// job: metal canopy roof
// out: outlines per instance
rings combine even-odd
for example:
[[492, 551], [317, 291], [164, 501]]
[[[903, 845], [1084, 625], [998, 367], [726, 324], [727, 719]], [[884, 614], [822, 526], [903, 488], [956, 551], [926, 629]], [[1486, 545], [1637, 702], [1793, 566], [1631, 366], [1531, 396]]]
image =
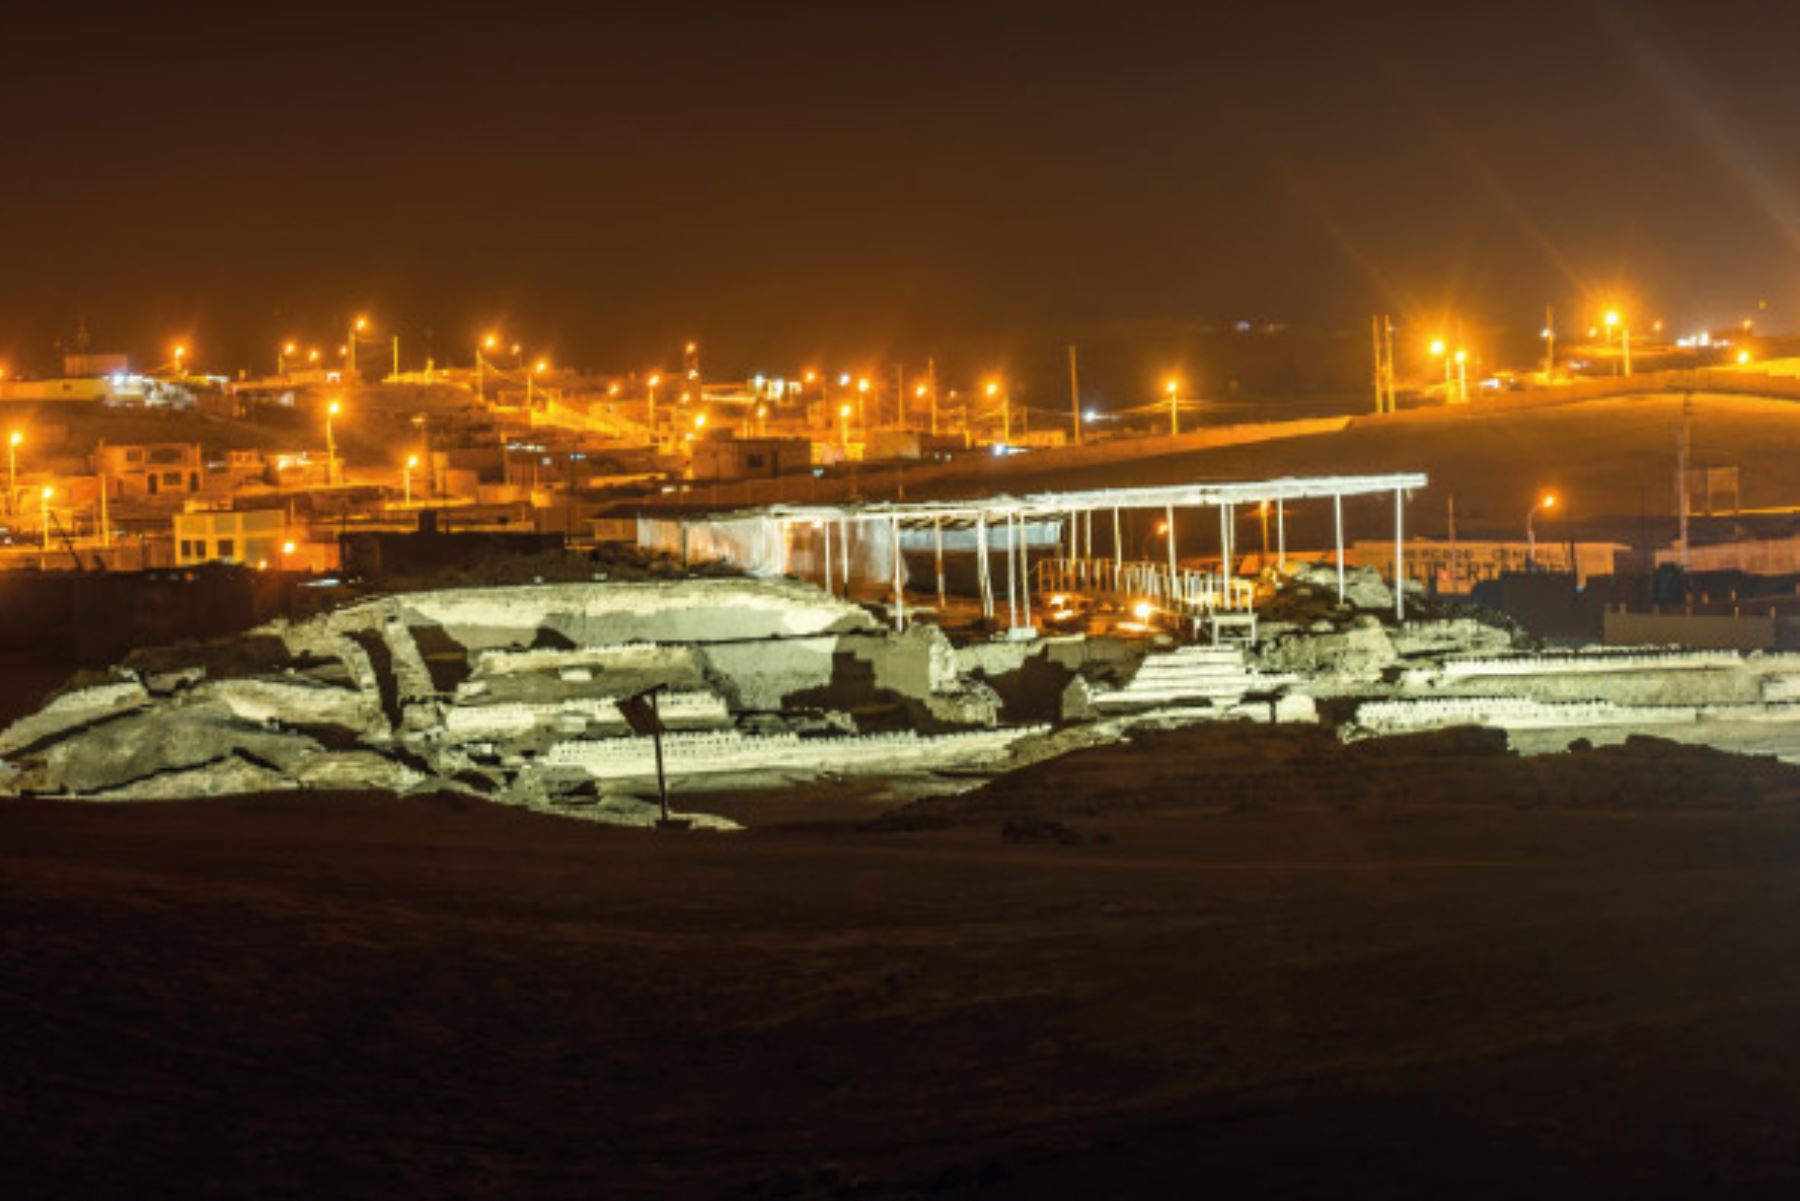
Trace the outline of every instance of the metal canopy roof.
[[1422, 488], [1429, 482], [1424, 473], [1392, 473], [1388, 474], [1314, 477], [1287, 477], [1258, 481], [1200, 482], [1190, 484], [1035, 493], [1017, 497], [1006, 495], [950, 501], [902, 502], [874, 502], [845, 505], [780, 505], [708, 515], [712, 520], [757, 517], [796, 521], [844, 520], [867, 521], [969, 520], [981, 517], [1063, 516], [1072, 511], [1120, 509], [1163, 509], [1169, 507], [1213, 507], [1270, 501], [1371, 495]]

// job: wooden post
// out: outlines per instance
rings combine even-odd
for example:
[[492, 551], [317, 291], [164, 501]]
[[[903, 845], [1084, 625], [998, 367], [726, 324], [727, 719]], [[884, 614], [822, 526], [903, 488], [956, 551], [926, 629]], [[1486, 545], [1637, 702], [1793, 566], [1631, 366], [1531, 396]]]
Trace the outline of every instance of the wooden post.
[[670, 812], [665, 767], [662, 726], [660, 720], [658, 694], [664, 686], [659, 686], [649, 691], [649, 699], [653, 722], [653, 747], [659, 797], [661, 823], [666, 826], [670, 823]]

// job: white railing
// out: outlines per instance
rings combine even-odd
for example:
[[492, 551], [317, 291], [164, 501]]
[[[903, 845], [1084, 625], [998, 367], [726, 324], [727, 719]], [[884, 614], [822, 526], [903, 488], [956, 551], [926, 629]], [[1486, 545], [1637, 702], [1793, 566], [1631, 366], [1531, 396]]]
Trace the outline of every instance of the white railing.
[[1110, 558], [1053, 558], [1036, 562], [1037, 590], [1043, 594], [1066, 593], [1100, 593], [1146, 600], [1172, 611], [1185, 614], [1204, 614], [1222, 611], [1247, 611], [1253, 607], [1256, 590], [1255, 581], [1239, 577], [1226, 577], [1219, 571], [1178, 568], [1171, 574], [1168, 564], [1149, 561], [1116, 561]]

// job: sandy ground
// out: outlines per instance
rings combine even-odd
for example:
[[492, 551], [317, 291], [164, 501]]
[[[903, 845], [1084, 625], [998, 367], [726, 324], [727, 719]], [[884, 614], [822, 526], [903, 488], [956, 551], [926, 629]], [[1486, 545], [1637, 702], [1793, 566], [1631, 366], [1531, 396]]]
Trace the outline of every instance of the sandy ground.
[[18, 1197], [1149, 1197], [1219, 1193], [1282, 1197], [1792, 1196], [1800, 1183], [1799, 960], [1800, 771], [1769, 763], [1653, 748], [1517, 760], [1471, 742], [1341, 748], [1315, 733], [1205, 728], [1078, 754], [869, 825], [872, 803], [775, 805], [778, 822], [737, 835], [644, 834], [453, 800], [312, 795], [124, 806], [5, 802], [0, 820], [0, 1193]]

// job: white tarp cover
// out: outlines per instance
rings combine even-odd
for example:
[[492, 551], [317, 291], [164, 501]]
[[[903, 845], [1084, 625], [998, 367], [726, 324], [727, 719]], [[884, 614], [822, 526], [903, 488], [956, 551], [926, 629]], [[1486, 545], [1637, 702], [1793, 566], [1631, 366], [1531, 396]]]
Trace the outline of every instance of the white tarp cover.
[[[687, 519], [639, 516], [638, 521], [638, 547], [666, 553], [690, 563], [722, 561], [753, 576], [768, 577], [792, 575], [815, 582], [822, 582], [821, 561], [828, 541], [822, 520], [781, 520], [767, 516], [699, 517]], [[832, 587], [842, 587], [845, 549], [843, 534], [848, 529], [850, 585], [859, 588], [892, 587], [894, 569], [891, 525], [886, 522], [831, 522], [829, 534]], [[903, 561], [900, 574], [904, 585], [907, 575]]]

